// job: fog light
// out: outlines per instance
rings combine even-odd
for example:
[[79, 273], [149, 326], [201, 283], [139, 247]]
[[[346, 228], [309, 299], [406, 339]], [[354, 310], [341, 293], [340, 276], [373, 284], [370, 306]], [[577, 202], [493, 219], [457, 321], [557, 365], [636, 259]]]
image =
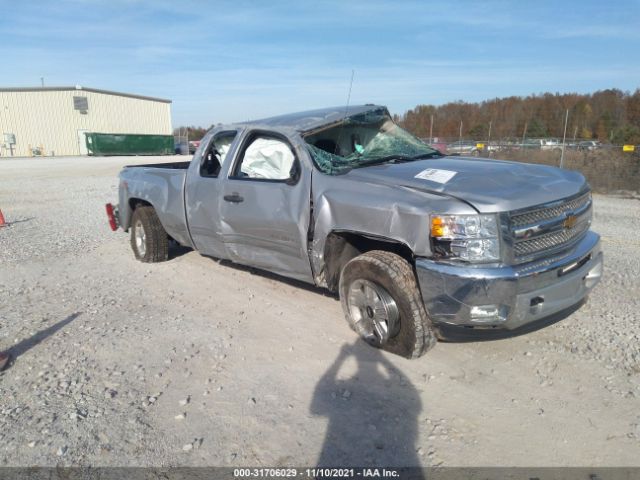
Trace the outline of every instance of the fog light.
[[470, 315], [471, 321], [477, 323], [500, 323], [506, 321], [509, 307], [496, 305], [483, 305], [481, 306], [475, 306], [471, 308]]
[[601, 260], [599, 260], [596, 265], [592, 268], [584, 278], [585, 285], [587, 289], [591, 289], [600, 281], [602, 274], [603, 268], [603, 264]]

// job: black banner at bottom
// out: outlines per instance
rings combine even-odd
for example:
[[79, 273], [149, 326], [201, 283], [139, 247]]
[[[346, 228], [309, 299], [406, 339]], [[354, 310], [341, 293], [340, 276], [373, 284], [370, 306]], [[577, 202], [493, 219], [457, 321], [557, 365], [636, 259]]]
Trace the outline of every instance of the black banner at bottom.
[[112, 467], [0, 467], [0, 480], [114, 480], [118, 479], [137, 480], [203, 480], [214, 479], [237, 480], [260, 479], [351, 479], [456, 480], [460, 479], [481, 480], [633, 480], [640, 479], [640, 467], [533, 467], [529, 468], [525, 467], [444, 467], [422, 468], [364, 467], [359, 468], [349, 467], [340, 468], [318, 467], [176, 467], [172, 468]]

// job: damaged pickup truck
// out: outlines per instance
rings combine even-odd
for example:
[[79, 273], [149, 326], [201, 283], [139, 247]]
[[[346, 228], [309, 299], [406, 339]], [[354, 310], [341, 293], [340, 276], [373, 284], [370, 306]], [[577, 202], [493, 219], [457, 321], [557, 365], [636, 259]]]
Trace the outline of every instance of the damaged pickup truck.
[[348, 324], [370, 344], [412, 359], [425, 353], [440, 339], [465, 339], [511, 335], [541, 327], [577, 310], [601, 277], [603, 265], [599, 236], [590, 230], [592, 211], [591, 189], [580, 173], [539, 165], [459, 157], [446, 157], [396, 125], [384, 106], [365, 105], [304, 112], [211, 129], [203, 139], [191, 162], [125, 167], [120, 175], [119, 206], [106, 205], [111, 227], [129, 231], [135, 258], [146, 263], [168, 260], [170, 240], [194, 249], [202, 254], [262, 269], [338, 292]]

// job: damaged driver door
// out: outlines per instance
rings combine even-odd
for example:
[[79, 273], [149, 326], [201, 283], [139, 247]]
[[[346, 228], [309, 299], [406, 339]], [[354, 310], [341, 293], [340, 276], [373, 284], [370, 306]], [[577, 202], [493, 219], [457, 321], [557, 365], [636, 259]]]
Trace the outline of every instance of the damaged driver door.
[[221, 231], [227, 255], [236, 262], [265, 269], [285, 276], [309, 282], [313, 280], [307, 249], [307, 241], [310, 213], [310, 187], [311, 173], [309, 169], [304, 169], [289, 141], [284, 136], [271, 132], [253, 131], [246, 136], [239, 149], [234, 163], [224, 184], [221, 205]]

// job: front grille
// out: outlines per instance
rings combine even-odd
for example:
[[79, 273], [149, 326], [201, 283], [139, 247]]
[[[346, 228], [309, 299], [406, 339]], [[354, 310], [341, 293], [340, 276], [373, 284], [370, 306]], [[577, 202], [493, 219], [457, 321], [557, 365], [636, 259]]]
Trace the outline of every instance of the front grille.
[[591, 201], [591, 194], [587, 193], [576, 198], [566, 201], [554, 202], [546, 207], [541, 207], [521, 213], [511, 215], [511, 226], [518, 227], [528, 225], [562, 216], [565, 212], [578, 210]]
[[[590, 227], [591, 219], [591, 197], [590, 192], [577, 197], [554, 202], [524, 211], [513, 212], [510, 216], [511, 231], [513, 240], [513, 253], [515, 262], [520, 263], [542, 257], [549, 254], [557, 252], [569, 247], [578, 241]], [[524, 238], [517, 238], [516, 231], [520, 231], [521, 237], [523, 230], [527, 232]], [[566, 221], [568, 217], [578, 214], [573, 223]]]
[[529, 239], [517, 242], [514, 246], [514, 252], [517, 258], [532, 255], [542, 251], [554, 250], [558, 247], [572, 242], [589, 228], [589, 222], [583, 222], [570, 229], [566, 229]]

